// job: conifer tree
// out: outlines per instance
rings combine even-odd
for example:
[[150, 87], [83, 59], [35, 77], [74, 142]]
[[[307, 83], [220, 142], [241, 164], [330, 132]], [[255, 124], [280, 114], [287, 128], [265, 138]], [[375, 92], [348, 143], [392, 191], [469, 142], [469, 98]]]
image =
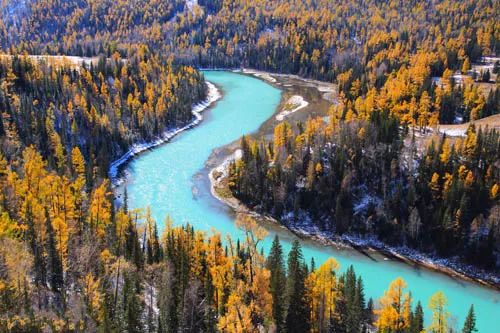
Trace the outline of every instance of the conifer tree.
[[421, 304], [419, 300], [418, 302], [413, 313], [412, 314], [412, 318], [410, 326], [410, 332], [413, 333], [420, 333], [424, 328], [424, 317], [422, 305]]
[[278, 332], [282, 332], [284, 327], [285, 293], [284, 287], [286, 284], [286, 279], [283, 255], [283, 251], [277, 234], [273, 241], [271, 249], [266, 263], [266, 267], [271, 273], [269, 284], [270, 284], [270, 290], [273, 300], [273, 316], [276, 326]]
[[48, 211], [46, 211], [46, 228], [48, 237], [46, 245], [47, 249], [48, 273], [48, 280], [51, 287], [53, 291], [57, 292], [61, 292], [63, 287], [63, 271], [61, 259], [58, 252], [56, 248], [56, 244], [54, 232], [50, 219]]
[[307, 332], [310, 327], [309, 319], [310, 317], [309, 312], [310, 312], [306, 296], [306, 289], [305, 285], [306, 271], [305, 265], [300, 244], [298, 240], [294, 240], [293, 244], [288, 256], [287, 287], [288, 309], [286, 319], [286, 331], [292, 333]]
[[474, 311], [474, 307], [475, 306], [471, 305], [462, 330], [462, 333], [469, 333], [478, 332], [477, 328], [476, 327], [476, 319]]

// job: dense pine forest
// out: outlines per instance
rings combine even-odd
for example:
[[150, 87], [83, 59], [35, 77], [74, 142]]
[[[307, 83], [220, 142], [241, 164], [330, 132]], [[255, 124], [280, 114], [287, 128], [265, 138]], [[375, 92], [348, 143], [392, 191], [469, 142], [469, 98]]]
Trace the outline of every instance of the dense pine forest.
[[[229, 183], [232, 194], [259, 212], [271, 214], [290, 227], [306, 222], [331, 233], [375, 236], [388, 244], [402, 245], [446, 257], [457, 256], [463, 261], [497, 273], [499, 269], [500, 237], [500, 133], [471, 125], [463, 138], [441, 136], [420, 150], [418, 139], [437, 125], [473, 121], [500, 113], [499, 62], [490, 70], [476, 72], [475, 66], [500, 51], [499, 2], [485, 0], [433, 1], [227, 0], [169, 1], [121, 0], [7, 0], [0, 3], [0, 305], [0, 332], [261, 332], [476, 332], [474, 306], [460, 329], [447, 309], [446, 295], [439, 291], [428, 300], [414, 301], [405, 280], [394, 279], [380, 299], [370, 299], [364, 294], [363, 278], [351, 267], [341, 267], [333, 257], [317, 267], [314, 262], [306, 262], [299, 241], [286, 256], [277, 237], [269, 254], [263, 254], [261, 243], [267, 232], [250, 218], [240, 217], [237, 222], [246, 237], [237, 240], [195, 230], [191, 226], [175, 227], [167, 216], [159, 229], [148, 208], [129, 210], [125, 193], [122, 207], [116, 207], [108, 174], [110, 164], [136, 143], [151, 140], [192, 120], [192, 106], [206, 98], [207, 90], [203, 75], [196, 68], [227, 68], [246, 67], [324, 80], [338, 84], [339, 93], [327, 119], [312, 119], [300, 124], [281, 123], [275, 128], [273, 140], [242, 138], [243, 158], [231, 164]], [[58, 60], [49, 62], [45, 55], [91, 57], [81, 65]]]

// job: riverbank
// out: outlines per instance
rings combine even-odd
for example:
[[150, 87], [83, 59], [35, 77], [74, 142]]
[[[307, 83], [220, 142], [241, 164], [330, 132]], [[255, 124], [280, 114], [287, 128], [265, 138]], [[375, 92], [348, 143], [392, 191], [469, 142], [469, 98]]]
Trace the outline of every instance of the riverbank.
[[232, 195], [228, 187], [228, 168], [231, 162], [242, 157], [242, 151], [238, 149], [223, 160], [223, 162], [209, 171], [210, 191], [217, 200], [230, 207], [238, 214], [248, 215], [260, 220], [276, 224], [287, 229], [299, 237], [313, 240], [325, 245], [337, 248], [350, 248], [369, 256], [369, 252], [377, 252], [385, 256], [387, 260], [392, 259], [402, 261], [410, 265], [416, 265], [457, 278], [478, 283], [496, 290], [500, 292], [500, 277], [496, 275], [457, 261], [457, 260], [434, 257], [404, 246], [394, 247], [388, 245], [373, 237], [361, 237], [354, 235], [347, 235], [339, 236], [320, 230], [315, 226], [307, 223], [297, 227], [285, 225], [272, 216], [261, 214], [251, 209]]
[[203, 101], [192, 106], [192, 112], [194, 119], [186, 125], [168, 130], [154, 140], [142, 142], [138, 142], [132, 145], [128, 151], [110, 164], [109, 172], [108, 173], [114, 187], [115, 186], [119, 185], [122, 180], [119, 176], [120, 169], [132, 158], [145, 151], [169, 141], [178, 134], [184, 131], [192, 128], [198, 125], [203, 119], [202, 112], [211, 106], [211, 105], [222, 97], [221, 93], [214, 84], [206, 81], [206, 84], [208, 89], [207, 98]]

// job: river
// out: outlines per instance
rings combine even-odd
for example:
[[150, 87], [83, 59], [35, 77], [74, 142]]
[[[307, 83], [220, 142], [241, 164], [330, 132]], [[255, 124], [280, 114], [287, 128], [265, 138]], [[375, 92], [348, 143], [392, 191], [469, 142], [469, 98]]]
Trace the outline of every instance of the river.
[[[215, 230], [223, 234], [228, 234], [235, 238], [241, 235], [234, 223], [234, 216], [231, 210], [213, 197], [210, 192], [206, 162], [214, 149], [230, 143], [245, 134], [256, 131], [262, 123], [272, 116], [280, 101], [281, 91], [258, 79], [248, 76], [229, 72], [209, 71], [205, 73], [206, 79], [219, 87], [225, 96], [211, 109], [204, 112], [204, 120], [198, 127], [180, 134], [170, 142], [138, 156], [126, 166], [127, 179], [128, 203], [130, 208], [136, 208], [150, 206], [153, 217], [162, 225], [166, 215], [170, 216], [177, 225], [189, 222], [195, 229], [208, 231]], [[343, 269], [353, 264], [356, 272], [364, 279], [366, 296], [376, 298], [380, 297], [391, 281], [400, 276], [407, 282], [414, 298], [414, 305], [420, 299], [426, 313], [426, 321], [430, 319], [430, 314], [427, 308], [428, 298], [439, 289], [445, 293], [449, 302], [449, 310], [457, 327], [461, 329], [463, 321], [472, 302], [475, 306], [478, 328], [480, 333], [498, 332], [498, 325], [496, 319], [500, 314], [500, 293], [477, 284], [458, 279], [417, 266], [413, 266], [397, 261], [389, 260], [378, 254], [367, 256], [353, 250], [340, 250], [307, 240], [302, 242], [304, 257], [308, 263], [313, 256], [317, 266], [331, 256], [335, 257]], [[294, 236], [283, 228], [269, 226], [270, 234], [264, 242], [264, 249], [268, 249], [275, 233], [279, 234], [284, 249], [288, 251]]]

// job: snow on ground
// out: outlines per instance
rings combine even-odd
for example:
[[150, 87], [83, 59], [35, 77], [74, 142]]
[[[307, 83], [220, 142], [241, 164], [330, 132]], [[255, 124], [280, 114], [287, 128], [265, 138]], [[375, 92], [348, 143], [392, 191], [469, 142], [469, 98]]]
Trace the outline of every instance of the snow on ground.
[[482, 62], [488, 63], [492, 63], [492, 64], [498, 61], [500, 61], [500, 57], [482, 57]]
[[193, 10], [194, 6], [198, 5], [198, 0], [186, 0], [186, 5], [187, 9], [191, 12], [193, 12]]
[[452, 75], [453, 81], [454, 79], [455, 84], [460, 85], [465, 81], [465, 79], [469, 77], [469, 76], [461, 74], [458, 70], [457, 72], [456, 72]]
[[445, 134], [448, 136], [454, 137], [461, 136], [465, 136], [466, 130], [467, 129], [459, 128], [438, 128], [439, 133], [444, 134]]
[[483, 280], [498, 284], [500, 281], [500, 277], [494, 274], [475, 267], [474, 266], [462, 263], [456, 258], [442, 258], [430, 253], [423, 253], [403, 245], [401, 246], [389, 246], [378, 239], [374, 236], [342, 235], [339, 240], [355, 246], [368, 248], [370, 247], [387, 252], [397, 257], [404, 257], [409, 259], [438, 269], [445, 268], [450, 269], [466, 276]]
[[368, 210], [370, 206], [376, 206], [381, 204], [381, 202], [380, 198], [375, 197], [368, 194], [365, 194], [361, 199], [354, 203], [353, 212], [354, 216], [362, 214]]
[[277, 115], [275, 116], [276, 120], [281, 121], [287, 116], [309, 105], [309, 101], [308, 103], [302, 96], [298, 95], [294, 95], [289, 99], [285, 105], [284, 109]]
[[[462, 124], [444, 125], [438, 125], [438, 129], [437, 129], [439, 133], [444, 133], [449, 136], [465, 136], [467, 130], [470, 124], [470, 122]], [[477, 129], [480, 128], [486, 128], [486, 125], [490, 129], [495, 129], [500, 130], [500, 115], [498, 114], [477, 120], [473, 122]], [[457, 117], [456, 121], [464, 120]]]
[[[300, 235], [314, 239], [326, 245], [330, 245], [340, 247], [345, 246], [369, 248], [388, 253], [398, 258], [405, 258], [438, 270], [451, 270], [472, 278], [480, 279], [486, 281], [496, 284], [500, 283], [500, 277], [494, 273], [488, 272], [474, 266], [460, 262], [458, 258], [441, 258], [432, 253], [424, 253], [404, 245], [398, 246], [391, 246], [379, 240], [376, 236], [372, 235], [343, 234], [342, 236], [335, 235], [333, 231], [321, 230], [311, 219], [305, 212], [300, 212], [296, 215], [292, 212], [286, 213], [281, 217], [281, 221], [287, 228]], [[385, 256], [384, 260], [392, 260]]]
[[[242, 158], [243, 154], [243, 153], [242, 149], [238, 149], [234, 151], [234, 153], [226, 157], [222, 163], [220, 165], [210, 171], [212, 172], [209, 173], [209, 177], [212, 178], [213, 182], [217, 182], [222, 179], [227, 177], [229, 174], [229, 165], [234, 161], [240, 160]], [[215, 173], [221, 175], [215, 179], [213, 175]]]
[[328, 86], [324, 85], [326, 86], [319, 86], [317, 87], [318, 91], [323, 92], [334, 92], [335, 90], [333, 86]]
[[211, 104], [221, 98], [221, 95], [218, 89], [211, 83], [207, 81], [208, 93], [206, 100], [192, 106], [192, 112], [194, 117], [193, 121], [182, 127], [168, 130], [154, 140], [145, 142], [137, 142], [124, 154], [119, 158], [111, 163], [109, 171], [109, 176], [114, 186], [118, 185], [121, 181], [118, 177], [119, 170], [122, 165], [138, 154], [144, 151], [152, 148], [169, 141], [178, 134], [199, 124], [203, 119], [201, 112], [208, 108]]

